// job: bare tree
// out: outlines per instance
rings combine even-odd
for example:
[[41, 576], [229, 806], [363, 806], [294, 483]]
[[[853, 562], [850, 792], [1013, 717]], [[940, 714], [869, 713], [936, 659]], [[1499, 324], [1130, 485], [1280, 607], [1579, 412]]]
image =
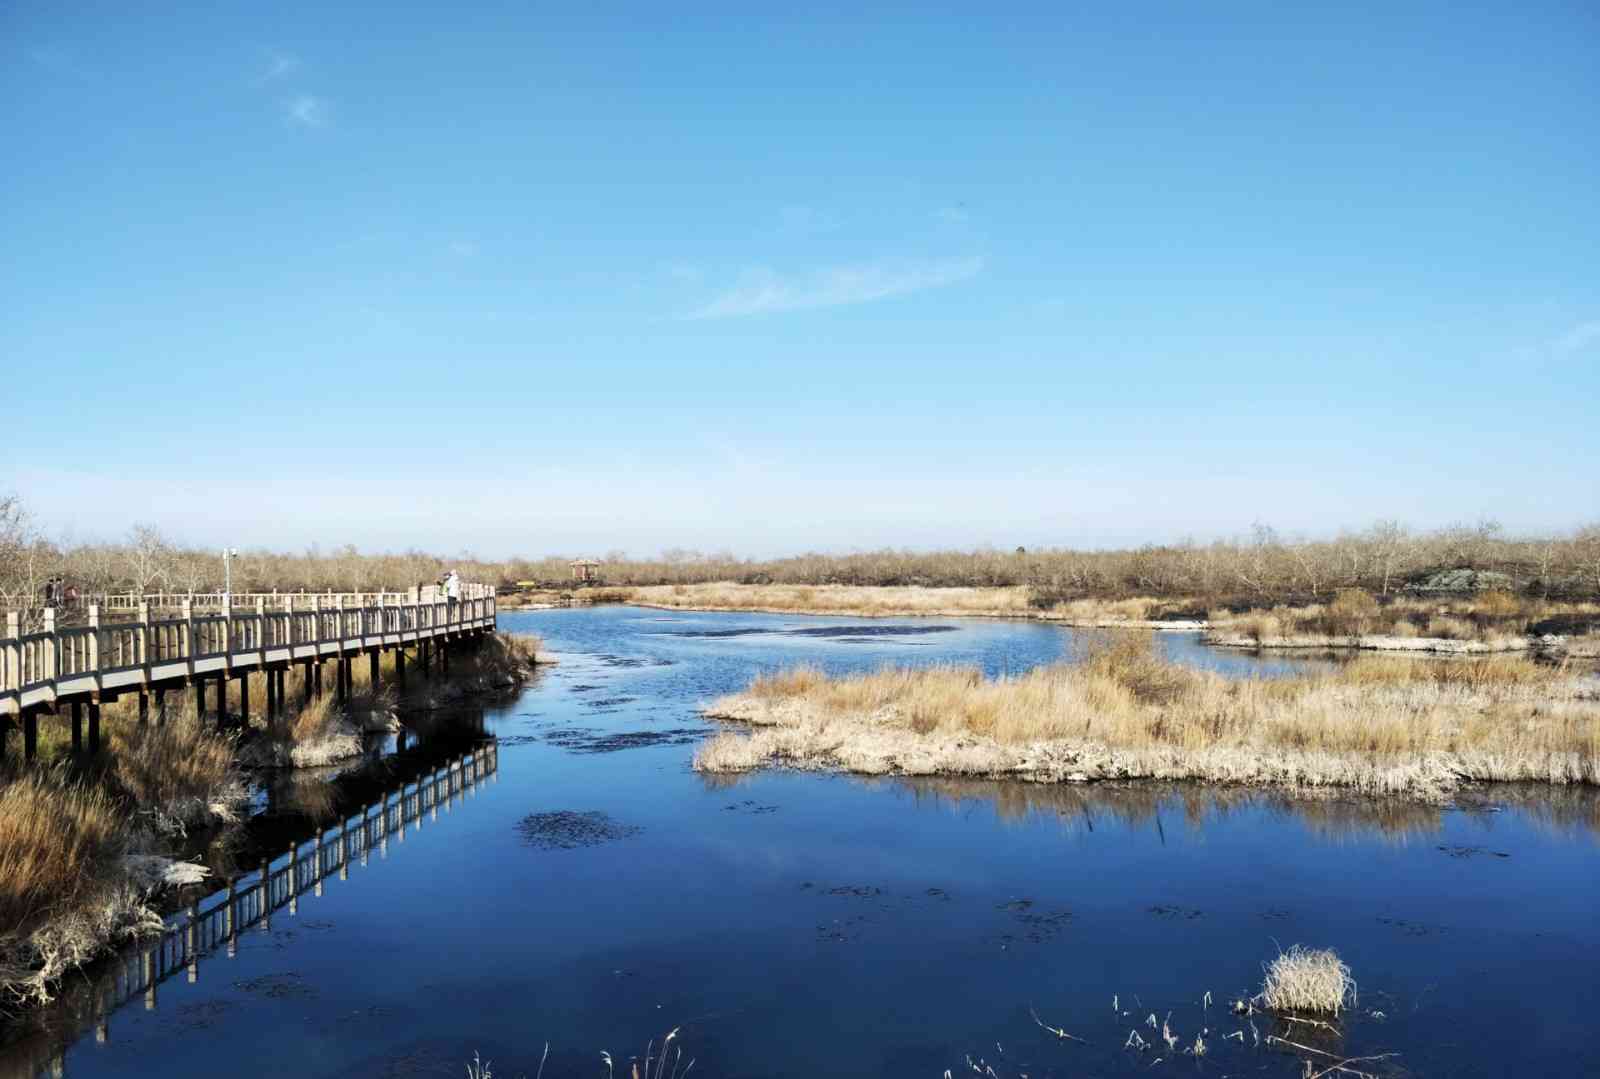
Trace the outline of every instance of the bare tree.
[[151, 591], [153, 586], [160, 588], [167, 580], [174, 552], [171, 544], [153, 525], [137, 524], [130, 530], [124, 552], [124, 560], [133, 590], [141, 594]]
[[1575, 534], [1573, 543], [1575, 564], [1580, 574], [1593, 590], [1600, 593], [1600, 522], [1582, 528]]
[[1380, 595], [1389, 595], [1393, 578], [1407, 569], [1407, 556], [1409, 549], [1409, 533], [1405, 526], [1394, 520], [1381, 520], [1372, 526], [1368, 534], [1374, 564], [1381, 581]]

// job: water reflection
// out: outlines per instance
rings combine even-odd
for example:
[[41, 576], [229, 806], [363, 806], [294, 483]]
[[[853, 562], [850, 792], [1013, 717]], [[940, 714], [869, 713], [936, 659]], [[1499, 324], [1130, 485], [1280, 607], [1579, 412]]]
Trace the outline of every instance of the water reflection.
[[[1600, 839], [1600, 792], [1593, 788], [1508, 784], [1468, 788], [1447, 805], [1433, 805], [1410, 800], [1352, 796], [1349, 792], [1308, 790], [1291, 793], [1266, 789], [1148, 781], [1053, 784], [945, 777], [854, 778], [866, 787], [888, 786], [908, 794], [915, 805], [963, 811], [976, 807], [989, 808], [1001, 821], [1022, 822], [1054, 817], [1068, 831], [1090, 833], [1110, 822], [1127, 829], [1162, 828], [1176, 821], [1197, 832], [1247, 812], [1263, 812], [1298, 825], [1324, 842], [1381, 839], [1395, 843], [1434, 838], [1443, 831], [1447, 813], [1488, 824], [1494, 816], [1513, 809], [1555, 833]], [[707, 788], [719, 790], [732, 785], [707, 775]]]
[[293, 782], [288, 789], [293, 808], [317, 827], [292, 839], [282, 857], [263, 857], [254, 873], [230, 877], [225, 888], [193, 900], [186, 909], [168, 918], [161, 936], [143, 939], [90, 969], [83, 980], [69, 980], [47, 1018], [48, 1032], [7, 1047], [0, 1059], [0, 1079], [64, 1075], [66, 1049], [92, 1028], [97, 1044], [109, 1041], [112, 1013], [138, 998], [148, 1011], [158, 1008], [160, 984], [182, 973], [189, 983], [199, 982], [201, 961], [221, 951], [230, 959], [236, 957], [240, 935], [254, 929], [270, 933], [273, 913], [285, 909], [293, 916], [303, 895], [321, 896], [326, 882], [348, 880], [350, 865], [370, 866], [374, 854], [381, 863], [391, 852], [391, 838], [402, 844], [408, 831], [437, 823], [462, 798], [498, 774], [498, 745], [492, 740], [405, 779], [350, 812], [339, 813], [336, 789], [317, 778]]

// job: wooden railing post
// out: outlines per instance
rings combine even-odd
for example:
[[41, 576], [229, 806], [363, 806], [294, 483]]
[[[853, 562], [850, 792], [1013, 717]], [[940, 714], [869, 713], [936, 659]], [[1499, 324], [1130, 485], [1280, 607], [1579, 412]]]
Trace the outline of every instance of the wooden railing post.
[[60, 662], [59, 657], [60, 641], [56, 633], [56, 610], [52, 607], [43, 610], [43, 631], [49, 635], [45, 650], [45, 668], [44, 675], [47, 680], [53, 681], [59, 676]]
[[[138, 622], [135, 633], [136, 661], [143, 668], [148, 668], [151, 663], [149, 648], [150, 617], [148, 604], [141, 601], [137, 607], [137, 616]], [[145, 669], [143, 681], [147, 683], [149, 671]]]
[[[269, 643], [269, 625], [265, 607], [265, 598], [258, 596], [255, 601], [256, 639], [255, 643], [257, 652], [264, 653]], [[258, 667], [264, 663], [264, 654], [257, 656]]]
[[87, 621], [88, 628], [86, 661], [88, 670], [81, 673], [90, 673], [94, 676], [96, 689], [100, 689], [100, 614], [98, 605], [91, 604], [88, 610]]
[[23, 647], [21, 639], [20, 612], [13, 611], [6, 614], [6, 626], [7, 642], [5, 646], [6, 661], [5, 665], [6, 677], [0, 690], [16, 690], [20, 693], [23, 683], [22, 661], [23, 655]]
[[190, 600], [186, 599], [181, 602], [180, 610], [182, 620], [179, 630], [179, 657], [185, 658], [188, 662], [190, 676], [193, 676], [193, 645], [194, 631], [192, 607]]

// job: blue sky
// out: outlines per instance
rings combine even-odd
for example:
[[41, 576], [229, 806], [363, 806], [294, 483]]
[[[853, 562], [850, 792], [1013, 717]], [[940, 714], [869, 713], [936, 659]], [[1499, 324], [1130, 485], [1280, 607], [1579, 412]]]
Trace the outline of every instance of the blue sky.
[[1259, 519], [1287, 533], [1323, 534], [1391, 515], [1423, 527], [1493, 515], [1513, 530], [1567, 528], [1600, 515], [1600, 10], [1589, 4], [1424, 5], [1138, 4], [885, 8], [767, 18], [744, 5], [611, 8], [593, 14], [533, 5], [168, 5], [135, 14], [130, 5], [9, 4], [0, 15], [0, 117], [7, 133], [0, 187], [0, 353], [10, 389], [0, 475], [51, 529], [81, 538], [118, 536], [142, 520], [194, 542], [294, 548], [309, 543], [505, 554], [686, 546], [754, 554], [880, 546], [1104, 544], [1237, 534]]

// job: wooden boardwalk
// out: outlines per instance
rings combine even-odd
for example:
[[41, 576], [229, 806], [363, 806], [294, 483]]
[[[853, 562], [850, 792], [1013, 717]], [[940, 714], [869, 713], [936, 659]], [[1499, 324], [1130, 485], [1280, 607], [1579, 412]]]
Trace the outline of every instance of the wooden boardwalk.
[[38, 715], [71, 707], [75, 747], [81, 743], [82, 710], [88, 709], [90, 752], [98, 748], [99, 706], [124, 694], [138, 695], [140, 720], [146, 719], [153, 694], [159, 718], [163, 693], [188, 686], [195, 688], [197, 715], [205, 715], [206, 687], [214, 684], [220, 706], [226, 699], [226, 681], [239, 679], [241, 720], [249, 718], [249, 676], [257, 671], [265, 675], [265, 714], [270, 718], [285, 714], [285, 672], [294, 662], [306, 666], [305, 689], [320, 688], [322, 663], [335, 661], [335, 686], [342, 699], [350, 690], [350, 663], [365, 654], [376, 677], [382, 652], [397, 652], [397, 674], [403, 681], [405, 649], [414, 646], [425, 670], [437, 660], [445, 670], [454, 643], [492, 633], [497, 623], [493, 586], [463, 583], [459, 600], [447, 600], [432, 588], [401, 593], [256, 594], [227, 596], [107, 596], [88, 606], [83, 625], [57, 625], [61, 612], [46, 608], [38, 618], [39, 628], [25, 632], [22, 614], [7, 612], [4, 636], [0, 636], [0, 755], [8, 722], [22, 727], [25, 759], [36, 754]]

